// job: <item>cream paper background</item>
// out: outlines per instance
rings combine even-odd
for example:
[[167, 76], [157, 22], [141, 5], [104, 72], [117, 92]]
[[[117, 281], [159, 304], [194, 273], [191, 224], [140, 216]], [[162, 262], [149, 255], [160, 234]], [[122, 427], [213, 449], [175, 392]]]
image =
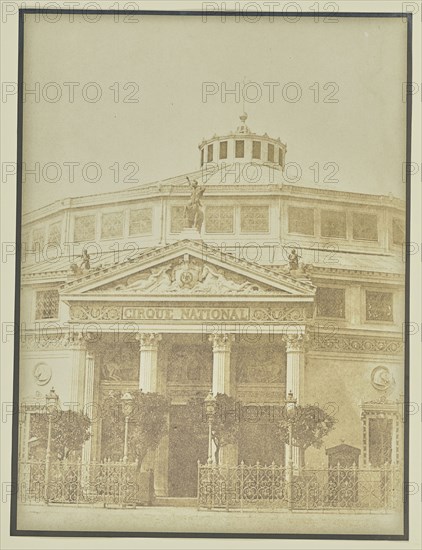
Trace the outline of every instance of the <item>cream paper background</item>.
[[[14, 287], [14, 258], [11, 247], [15, 237], [15, 182], [13, 178], [4, 176], [4, 164], [16, 160], [16, 98], [6, 98], [2, 95], [2, 185], [1, 189], [2, 229], [1, 239], [2, 243], [2, 361], [1, 380], [2, 402], [1, 465], [2, 477], [1, 548], [84, 548], [168, 548], [195, 548], [199, 545], [205, 548], [338, 548], [339, 544], [345, 548], [420, 548], [420, 496], [421, 492], [420, 461], [421, 453], [420, 414], [411, 416], [410, 481], [419, 484], [419, 494], [410, 497], [410, 523], [412, 527], [410, 542], [366, 541], [351, 541], [257, 540], [236, 539], [220, 541], [216, 539], [201, 540], [191, 539], [120, 539], [104, 538], [86, 539], [72, 538], [12, 537], [8, 536], [10, 516], [10, 501], [7, 495], [11, 465], [11, 417], [7, 414], [12, 394], [13, 354], [13, 340], [7, 333], [13, 320], [14, 297], [10, 289]], [[17, 81], [17, 7], [70, 7], [68, 2], [6, 2], [1, 3], [2, 31], [2, 83]], [[421, 248], [418, 254], [411, 256], [411, 322], [419, 323], [419, 334], [411, 337], [411, 359], [410, 363], [412, 380], [410, 401], [421, 404], [420, 387], [420, 333], [421, 329], [420, 304], [420, 270]], [[413, 81], [420, 84], [421, 4], [416, 2], [355, 1], [351, 2], [337, 2], [341, 11], [366, 11], [370, 12], [391, 11], [400, 12], [407, 9], [420, 9], [414, 18], [413, 34], [414, 38], [414, 66]], [[121, 7], [143, 9], [201, 10], [202, 2], [175, 2], [133, 2], [101, 2], [101, 9]], [[412, 226], [411, 241], [420, 244], [420, 171], [412, 183]], [[420, 146], [421, 90], [413, 100], [413, 150], [412, 161], [420, 164]], [[305, 12], [315, 8], [315, 2], [294, 2]], [[97, 7], [92, 2], [76, 2], [71, 4], [76, 8]], [[243, 4], [225, 2], [226, 9], [235, 9]], [[398, 150], [403, 144], [403, 136], [397, 136]], [[289, 3], [280, 2], [272, 4], [280, 9]], [[242, 3], [251, 10], [251, 3]], [[103, 40], [111, 41], [113, 37], [104, 37]], [[320, 2], [321, 9], [328, 3]], [[385, 76], [385, 87], [390, 84]], [[205, 127], [209, 127], [209, 121], [205, 121]], [[401, 181], [401, 166], [398, 172]], [[394, 47], [390, 53], [394, 57]], [[87, 50], [82, 55], [90, 55]], [[178, 171], [172, 170], [172, 176]]]

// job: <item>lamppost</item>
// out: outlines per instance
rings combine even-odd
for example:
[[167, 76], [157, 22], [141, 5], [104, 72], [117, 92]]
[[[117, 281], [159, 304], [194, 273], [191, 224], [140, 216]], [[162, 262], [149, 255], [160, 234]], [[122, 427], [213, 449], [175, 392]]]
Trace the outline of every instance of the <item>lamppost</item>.
[[297, 399], [293, 397], [292, 391], [290, 390], [286, 399], [286, 412], [288, 423], [288, 457], [286, 477], [287, 485], [288, 501], [289, 509], [292, 509], [293, 505], [292, 498], [293, 466], [293, 448], [292, 439], [293, 423], [296, 415]]
[[213, 394], [211, 389], [204, 401], [205, 405], [205, 411], [208, 422], [208, 431], [209, 429], [208, 438], [208, 464], [213, 464], [212, 447], [212, 427], [213, 421], [216, 411], [216, 398]]
[[123, 457], [123, 461], [127, 463], [128, 455], [128, 428], [129, 418], [132, 412], [133, 408], [133, 399], [132, 395], [127, 391], [121, 398], [122, 405], [122, 409], [125, 419], [124, 443]]
[[46, 503], [48, 503], [48, 492], [49, 486], [50, 468], [51, 452], [52, 418], [54, 411], [58, 410], [58, 405], [59, 397], [55, 391], [53, 386], [48, 394], [46, 394], [46, 412], [48, 420], [48, 430], [47, 441], [46, 456], [45, 475], [45, 479], [44, 494]]

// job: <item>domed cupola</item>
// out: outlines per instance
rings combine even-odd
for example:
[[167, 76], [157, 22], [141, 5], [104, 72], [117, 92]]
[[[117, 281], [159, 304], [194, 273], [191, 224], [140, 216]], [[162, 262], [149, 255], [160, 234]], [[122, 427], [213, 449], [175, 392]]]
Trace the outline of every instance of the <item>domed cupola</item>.
[[[240, 123], [235, 132], [219, 136], [215, 135], [210, 139], [204, 140], [199, 144], [200, 156], [200, 167], [211, 176], [217, 172], [226, 172], [230, 182], [248, 180], [252, 177], [245, 177], [246, 173], [259, 172], [267, 184], [269, 172], [283, 172], [287, 148], [285, 144], [281, 142], [280, 138], [275, 139], [270, 137], [266, 134], [260, 135], [252, 132], [246, 123], [248, 115], [244, 112], [240, 117]], [[252, 182], [258, 183], [261, 177]], [[237, 170], [239, 177], [234, 177]]]

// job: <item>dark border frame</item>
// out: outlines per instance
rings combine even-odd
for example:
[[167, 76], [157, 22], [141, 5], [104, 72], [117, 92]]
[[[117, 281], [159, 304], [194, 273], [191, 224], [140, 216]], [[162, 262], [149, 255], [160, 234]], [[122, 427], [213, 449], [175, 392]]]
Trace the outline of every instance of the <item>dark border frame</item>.
[[[409, 479], [409, 407], [404, 406], [409, 402], [409, 358], [410, 344], [409, 340], [410, 284], [410, 220], [411, 171], [409, 170], [411, 159], [412, 103], [412, 95], [408, 85], [406, 91], [406, 246], [405, 274], [405, 301], [404, 360], [405, 364], [403, 417], [404, 435], [403, 535], [360, 535], [326, 534], [239, 533], [185, 532], [131, 532], [109, 531], [64, 531], [21, 530], [17, 529], [18, 477], [18, 439], [19, 419], [16, 413], [19, 409], [19, 363], [20, 341], [20, 304], [21, 254], [20, 245], [16, 245], [15, 280], [15, 322], [13, 382], [12, 466], [11, 473], [12, 484], [11, 507], [10, 536], [84, 537], [108, 537], [131, 538], [147, 537], [160, 538], [271, 539], [344, 540], [390, 540], [405, 541], [409, 540], [409, 496], [405, 492]], [[46, 9], [24, 8], [19, 10], [18, 56], [17, 155], [16, 224], [16, 243], [21, 243], [22, 203], [22, 154], [23, 120], [23, 69], [24, 47], [24, 14], [75, 14], [132, 15], [203, 16], [229, 16], [239, 15], [234, 11], [205, 12], [201, 11], [132, 10]], [[413, 17], [412, 13], [388, 12], [377, 13], [353, 12], [295, 12], [277, 13], [248, 11], [247, 16], [298, 17], [328, 17], [332, 16], [340, 18], [400, 18], [407, 24], [407, 84], [412, 83], [412, 41]]]

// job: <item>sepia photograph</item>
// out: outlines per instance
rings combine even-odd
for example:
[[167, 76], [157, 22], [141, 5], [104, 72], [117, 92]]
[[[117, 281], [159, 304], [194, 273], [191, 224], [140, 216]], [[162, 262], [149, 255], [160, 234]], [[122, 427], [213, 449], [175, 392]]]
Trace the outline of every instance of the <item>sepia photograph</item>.
[[38, 536], [142, 536], [297, 537], [406, 540], [408, 533], [408, 433], [409, 371], [407, 330], [409, 297], [408, 260], [410, 180], [409, 75], [411, 16], [396, 14], [222, 12], [199, 5], [196, 12], [163, 12], [24, 9], [20, 11], [19, 109], [16, 307], [19, 329], [15, 336], [14, 470], [17, 490], [12, 499], [12, 534]]

